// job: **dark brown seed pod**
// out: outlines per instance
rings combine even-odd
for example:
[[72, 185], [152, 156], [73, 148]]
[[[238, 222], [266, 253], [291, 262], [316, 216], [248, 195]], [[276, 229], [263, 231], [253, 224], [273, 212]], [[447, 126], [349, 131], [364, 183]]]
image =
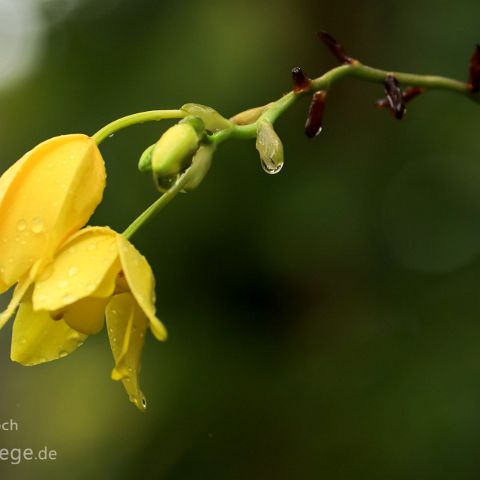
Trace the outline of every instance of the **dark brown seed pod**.
[[340, 43], [338, 43], [336, 39], [330, 34], [324, 31], [319, 31], [317, 34], [319, 38], [325, 45], [333, 54], [341, 64], [351, 64], [355, 62], [355, 60], [347, 55], [344, 50]]
[[309, 90], [311, 85], [311, 81], [304, 73], [300, 67], [294, 67], [291, 72], [292, 73], [293, 87], [293, 92], [298, 93]]
[[311, 103], [309, 109], [308, 115], [305, 126], [305, 133], [307, 137], [312, 138], [316, 136], [321, 132], [323, 125], [323, 117], [327, 92], [325, 91], [318, 91], [313, 95]]
[[397, 79], [392, 75], [387, 75], [384, 82], [385, 90], [386, 95], [390, 110], [396, 119], [402, 119], [405, 112], [405, 105], [402, 92], [399, 86]]
[[471, 92], [475, 93], [480, 91], [480, 45], [477, 44], [470, 60], [469, 73], [468, 85]]

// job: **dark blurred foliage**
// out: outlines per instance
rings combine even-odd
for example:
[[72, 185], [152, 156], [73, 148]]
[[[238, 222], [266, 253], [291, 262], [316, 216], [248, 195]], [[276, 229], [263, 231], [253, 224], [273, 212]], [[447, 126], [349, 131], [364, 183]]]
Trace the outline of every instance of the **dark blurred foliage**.
[[[0, 432], [0, 445], [58, 449], [57, 462], [0, 465], [1, 479], [86, 478], [121, 479], [475, 479], [479, 473], [478, 434], [480, 427], [480, 160], [478, 106], [454, 94], [433, 92], [412, 101], [401, 123], [373, 105], [383, 94], [383, 86], [347, 80], [336, 85], [328, 96], [323, 133], [312, 141], [302, 133], [309, 100], [289, 111], [277, 126], [285, 146], [286, 164], [281, 173], [272, 177], [262, 172], [253, 142], [228, 142], [217, 151], [214, 167], [198, 191], [179, 197], [133, 240], [150, 261], [157, 278], [158, 309], [171, 334], [165, 345], [149, 339], [144, 350], [142, 383], [150, 405], [144, 416], [130, 404], [120, 385], [108, 380], [112, 362], [105, 333], [90, 339], [77, 353], [61, 361], [30, 369], [9, 362], [9, 328], [1, 332], [1, 418], [14, 418], [22, 424], [19, 433]], [[3, 89], [0, 95], [0, 146], [2, 170], [38, 142], [61, 133], [92, 132], [121, 115], [156, 108], [174, 108], [191, 101], [210, 105], [227, 115], [268, 102], [290, 89], [290, 69], [299, 65], [313, 78], [336, 64], [314, 33], [323, 28], [343, 42], [348, 54], [382, 68], [467, 78], [469, 58], [479, 38], [480, 3], [474, 0], [397, 2], [385, 1], [261, 1], [160, 2], [143, 0], [84, 1], [59, 18], [62, 1], [45, 3], [42, 15], [52, 21], [41, 36], [44, 42], [34, 69]], [[164, 124], [144, 124], [116, 134], [101, 147], [108, 167], [108, 188], [91, 223], [122, 229], [157, 196], [149, 177], [135, 172], [140, 153], [160, 136]]]

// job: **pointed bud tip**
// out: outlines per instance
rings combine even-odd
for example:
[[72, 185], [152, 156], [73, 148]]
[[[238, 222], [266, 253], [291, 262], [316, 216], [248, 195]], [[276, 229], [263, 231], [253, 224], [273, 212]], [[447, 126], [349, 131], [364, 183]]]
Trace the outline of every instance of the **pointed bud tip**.
[[304, 73], [300, 67], [294, 67], [291, 72], [294, 86], [293, 87], [293, 92], [298, 93], [303, 92], [309, 90], [311, 85], [311, 81]]
[[337, 59], [340, 63], [345, 64], [351, 64], [355, 62], [355, 60], [347, 55], [344, 50], [341, 44], [337, 42], [337, 40], [329, 33], [325, 31], [318, 31], [317, 34], [318, 37]]
[[308, 114], [305, 126], [305, 133], [308, 138], [313, 138], [318, 135], [321, 131], [323, 127], [323, 119], [326, 97], [326, 91], [318, 91], [312, 96], [312, 100], [310, 105]]

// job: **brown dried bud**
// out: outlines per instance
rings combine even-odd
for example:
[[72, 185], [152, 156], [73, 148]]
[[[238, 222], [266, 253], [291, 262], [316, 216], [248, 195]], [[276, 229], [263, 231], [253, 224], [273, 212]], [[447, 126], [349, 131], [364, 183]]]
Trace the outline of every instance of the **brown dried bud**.
[[305, 133], [307, 137], [312, 138], [316, 136], [321, 132], [323, 124], [323, 115], [325, 106], [325, 102], [327, 93], [326, 91], [318, 91], [313, 95], [311, 103], [309, 109], [309, 111], [305, 126]]
[[471, 92], [475, 93], [480, 91], [480, 46], [478, 43], [470, 60], [469, 73], [468, 85]]
[[300, 67], [294, 67], [291, 72], [292, 74], [292, 78], [294, 86], [293, 87], [293, 92], [298, 93], [309, 90], [311, 85], [311, 81], [304, 73]]
[[392, 75], [387, 75], [387, 76], [384, 82], [385, 90], [389, 107], [392, 113], [396, 119], [402, 119], [405, 112], [405, 105], [402, 92], [399, 86], [397, 79]]
[[419, 95], [425, 92], [425, 89], [420, 87], [409, 87], [402, 93], [403, 99], [405, 104], [409, 102]]
[[323, 31], [317, 33], [319, 38], [333, 54], [341, 64], [351, 64], [355, 62], [355, 60], [347, 55], [344, 50], [342, 46], [338, 43], [334, 37], [328, 33]]
[[[425, 89], [420, 87], [409, 87], [403, 91], [402, 94], [404, 104], [408, 103], [419, 95], [424, 93]], [[390, 108], [390, 104], [388, 98], [383, 98], [375, 102], [376, 106], [381, 109], [386, 108]]]

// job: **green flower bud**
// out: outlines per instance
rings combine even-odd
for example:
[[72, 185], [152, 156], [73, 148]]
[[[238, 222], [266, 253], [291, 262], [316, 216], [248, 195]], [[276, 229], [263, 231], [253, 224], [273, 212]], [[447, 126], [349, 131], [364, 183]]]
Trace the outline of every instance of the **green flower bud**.
[[[151, 156], [151, 166], [155, 177], [159, 178], [177, 174], [185, 170], [189, 165], [193, 155], [198, 148], [200, 137], [198, 131], [199, 123], [187, 118], [170, 128], [164, 133], [154, 147]], [[195, 122], [195, 126], [191, 125]]]
[[218, 112], [211, 107], [193, 103], [189, 103], [182, 106], [181, 109], [193, 116], [201, 119], [204, 124], [206, 129], [212, 132], [214, 132], [228, 128], [234, 125], [231, 122], [218, 113]]
[[153, 144], [146, 149], [141, 156], [141, 157], [138, 164], [138, 168], [140, 172], [147, 172], [152, 170], [152, 155], [155, 145], [156, 144]]
[[261, 163], [262, 167], [266, 173], [273, 174], [278, 173], [282, 168], [284, 163], [283, 146], [281, 141], [270, 122], [266, 121], [263, 121], [258, 124], [257, 131], [256, 148], [260, 155]]
[[214, 150], [214, 146], [210, 145], [202, 145], [197, 151], [193, 158], [191, 165], [185, 174], [188, 178], [188, 182], [185, 186], [184, 189], [188, 191], [197, 188], [198, 186], [203, 180], [210, 168], [212, 161]]

